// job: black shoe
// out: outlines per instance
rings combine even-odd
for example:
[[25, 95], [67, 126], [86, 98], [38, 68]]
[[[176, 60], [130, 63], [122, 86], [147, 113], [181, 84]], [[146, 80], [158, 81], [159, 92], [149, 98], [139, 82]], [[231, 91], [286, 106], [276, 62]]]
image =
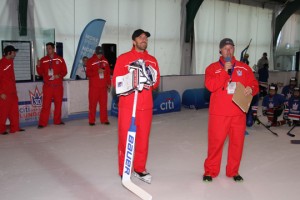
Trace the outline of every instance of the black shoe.
[[40, 129], [44, 128], [44, 126], [40, 125], [39, 124], [37, 128]]
[[64, 125], [66, 124], [62, 121], [58, 124], [56, 125]]
[[102, 124], [109, 125], [111, 123], [107, 121], [107, 122], [100, 123]]
[[233, 180], [236, 182], [242, 182], [244, 179], [238, 174], [239, 175], [233, 176]]
[[212, 182], [213, 180], [211, 176], [209, 175], [204, 175], [203, 177], [203, 181], [206, 182]]
[[21, 128], [17, 131], [22, 132], [24, 132], [26, 130]]
[[95, 126], [95, 123], [89, 123], [90, 126]]
[[10, 134], [6, 131], [2, 133], [1, 134], [1, 135], [5, 135]]

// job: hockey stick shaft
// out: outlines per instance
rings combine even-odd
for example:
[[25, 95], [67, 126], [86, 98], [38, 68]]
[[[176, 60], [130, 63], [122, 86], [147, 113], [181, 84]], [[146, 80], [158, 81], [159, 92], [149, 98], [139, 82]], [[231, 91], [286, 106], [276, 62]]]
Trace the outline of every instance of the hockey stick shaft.
[[274, 132], [263, 123], [260, 121], [258, 117], [257, 116], [257, 121], [261, 124], [274, 135], [277, 136], [278, 136], [278, 134]]
[[295, 137], [295, 135], [290, 132], [296, 127], [296, 125], [292, 125], [294, 126], [287, 132], [287, 136], [288, 135], [292, 137]]
[[290, 133], [296, 126], [297, 125], [292, 125], [294, 126], [287, 132]]
[[135, 144], [136, 132], [135, 118], [136, 114], [136, 108], [138, 96], [138, 90], [135, 90], [134, 95], [134, 100], [132, 113], [131, 124], [127, 135], [125, 155], [124, 156], [124, 162], [122, 178], [122, 182], [123, 186], [144, 200], [151, 200], [152, 196], [148, 193], [136, 185], [131, 181], [131, 176], [134, 157]]

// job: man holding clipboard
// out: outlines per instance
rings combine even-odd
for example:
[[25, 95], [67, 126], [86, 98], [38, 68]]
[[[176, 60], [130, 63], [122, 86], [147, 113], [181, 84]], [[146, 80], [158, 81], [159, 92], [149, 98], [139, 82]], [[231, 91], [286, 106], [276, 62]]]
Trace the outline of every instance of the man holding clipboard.
[[246, 128], [246, 110], [242, 111], [240, 101], [244, 99], [239, 92], [239, 96], [238, 101], [234, 102], [233, 97], [236, 89], [240, 90], [242, 85], [242, 93], [246, 99], [258, 93], [258, 83], [251, 69], [248, 65], [237, 60], [234, 56], [235, 46], [231, 38], [225, 38], [220, 41], [219, 47], [221, 56], [218, 61], [211, 64], [207, 67], [205, 74], [205, 86], [211, 93], [209, 109], [208, 136], [208, 154], [204, 164], [205, 171], [203, 177], [203, 181], [210, 182], [219, 175], [221, 162], [223, 146], [227, 136], [229, 137], [228, 156], [226, 171], [226, 176], [232, 177], [234, 181], [239, 182], [244, 180], [239, 173], [239, 168], [242, 155], [244, 140], [244, 135]]

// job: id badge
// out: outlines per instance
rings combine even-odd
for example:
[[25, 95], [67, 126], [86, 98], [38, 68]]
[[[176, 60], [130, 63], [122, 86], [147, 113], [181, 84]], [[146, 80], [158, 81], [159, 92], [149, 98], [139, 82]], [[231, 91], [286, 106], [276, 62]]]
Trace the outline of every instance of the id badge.
[[100, 73], [99, 74], [99, 78], [102, 79], [104, 78], [104, 73], [102, 72]]
[[227, 92], [229, 94], [234, 94], [236, 87], [236, 82], [230, 82], [228, 83]]
[[53, 75], [53, 69], [48, 69], [48, 76], [52, 77]]

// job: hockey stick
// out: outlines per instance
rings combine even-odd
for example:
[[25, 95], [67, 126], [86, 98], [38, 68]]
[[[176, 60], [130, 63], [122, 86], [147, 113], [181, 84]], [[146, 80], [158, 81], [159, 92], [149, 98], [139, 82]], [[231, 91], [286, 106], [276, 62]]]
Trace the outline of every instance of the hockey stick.
[[122, 178], [122, 182], [123, 186], [144, 200], [151, 200], [152, 196], [148, 193], [133, 183], [131, 180], [132, 167], [134, 158], [135, 141], [136, 135], [135, 117], [136, 113], [136, 107], [138, 95], [138, 90], [136, 89], [134, 93], [134, 101], [132, 115], [131, 124], [128, 132], [126, 144], [126, 149], [125, 154], [123, 171]]
[[291, 144], [300, 144], [300, 140], [291, 140]]
[[258, 116], [256, 119], [260, 124], [261, 124], [268, 130], [273, 134], [276, 136], [278, 136], [278, 134], [272, 131], [272, 130], [259, 120]]
[[291, 132], [296, 126], [296, 124], [294, 124], [292, 128], [287, 132], [287, 136], [288, 135], [292, 137], [295, 137], [295, 134], [292, 134]]

